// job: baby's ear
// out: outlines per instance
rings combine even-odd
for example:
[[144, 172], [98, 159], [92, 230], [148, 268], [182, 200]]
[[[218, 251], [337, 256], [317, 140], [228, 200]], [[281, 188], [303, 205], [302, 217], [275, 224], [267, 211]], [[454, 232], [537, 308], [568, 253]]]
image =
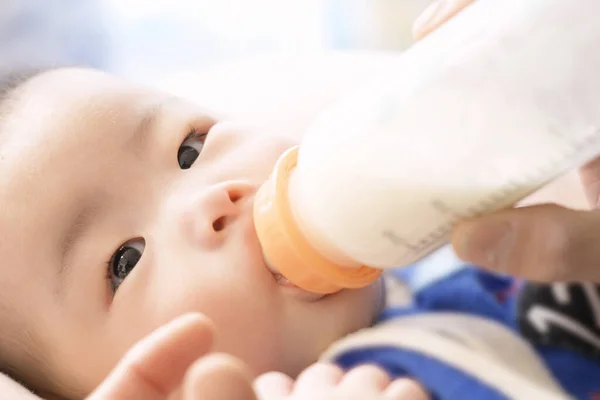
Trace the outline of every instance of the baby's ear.
[[87, 400], [125, 400], [134, 399], [163, 400], [169, 398], [172, 392], [179, 388], [189, 367], [199, 358], [207, 354], [211, 349], [213, 341], [214, 329], [212, 322], [200, 314], [187, 314], [176, 319], [156, 330], [136, 344], [123, 358], [113, 371]]

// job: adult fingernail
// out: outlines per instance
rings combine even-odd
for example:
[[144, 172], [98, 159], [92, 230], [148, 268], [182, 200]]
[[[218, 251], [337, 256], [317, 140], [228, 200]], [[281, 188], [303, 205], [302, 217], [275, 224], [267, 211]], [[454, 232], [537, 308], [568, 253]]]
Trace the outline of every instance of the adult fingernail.
[[585, 189], [585, 192], [588, 203], [592, 209], [596, 209], [600, 208], [600, 182], [595, 182], [595, 183], [587, 185]]
[[507, 221], [493, 221], [468, 221], [460, 224], [454, 229], [453, 236], [453, 246], [456, 253], [463, 260], [477, 265], [486, 267], [501, 271], [503, 270], [514, 242], [514, 233], [510, 223]]
[[421, 39], [436, 28], [447, 16], [450, 11], [451, 2], [447, 0], [437, 0], [428, 6], [415, 21], [413, 25], [413, 34], [416, 39]]

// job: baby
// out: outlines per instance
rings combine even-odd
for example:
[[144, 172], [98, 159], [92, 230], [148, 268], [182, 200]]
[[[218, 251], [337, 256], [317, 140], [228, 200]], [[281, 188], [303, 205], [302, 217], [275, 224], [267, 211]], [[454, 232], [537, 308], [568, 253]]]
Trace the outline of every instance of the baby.
[[[365, 398], [421, 399], [430, 396], [439, 399], [539, 399], [590, 398], [600, 392], [597, 336], [587, 334], [593, 302], [585, 300], [594, 286], [540, 286], [491, 275], [453, 261], [445, 249], [417, 266], [388, 274], [385, 294], [383, 280], [361, 290], [348, 290], [322, 297], [283, 284], [266, 268], [251, 220], [252, 199], [258, 187], [265, 181], [279, 155], [296, 142], [250, 131], [226, 122], [181, 99], [91, 70], [64, 68], [20, 76], [3, 83], [0, 130], [0, 369], [47, 398], [79, 399], [92, 392], [133, 345], [154, 330], [183, 314], [200, 312], [211, 321], [216, 333], [212, 351], [226, 353], [242, 361], [252, 377], [276, 370], [298, 379], [295, 386], [281, 375], [266, 374], [256, 382], [261, 399], [282, 398], [297, 390], [296, 398], [311, 398], [339, 386], [340, 393]], [[415, 295], [413, 303], [394, 303], [395, 287], [401, 281], [410, 285]], [[174, 394], [181, 394], [182, 386], [174, 384]]]
[[41, 393], [76, 399], [91, 392], [131, 346], [149, 332], [184, 313], [200, 311], [213, 322], [218, 333], [215, 350], [231, 354], [246, 362], [254, 376], [274, 369], [294, 376], [314, 361], [335, 340], [373, 323], [383, 304], [381, 282], [361, 290], [345, 291], [324, 298], [279, 285], [264, 264], [251, 219], [252, 198], [259, 185], [266, 179], [279, 155], [293, 144], [288, 140], [249, 132], [219, 120], [183, 100], [122, 81], [92, 70], [60, 69], [37, 73], [8, 91], [1, 106], [2, 120], [0, 146], [0, 201], [1, 206], [0, 251], [3, 260], [0, 275], [0, 349], [2, 367]]

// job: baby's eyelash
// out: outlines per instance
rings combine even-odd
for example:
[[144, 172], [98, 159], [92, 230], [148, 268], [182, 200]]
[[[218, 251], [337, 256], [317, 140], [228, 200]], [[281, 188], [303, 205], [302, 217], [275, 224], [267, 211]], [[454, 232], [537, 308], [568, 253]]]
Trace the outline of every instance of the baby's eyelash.
[[115, 291], [112, 274], [112, 263], [114, 255], [111, 255], [108, 260], [104, 263], [105, 277], [106, 280], [108, 284], [111, 289], [112, 293]]
[[190, 139], [194, 138], [201, 139], [205, 139], [208, 134], [208, 132], [200, 131], [196, 128], [190, 125], [189, 127], [189, 131], [188, 135], [184, 138], [184, 141]]

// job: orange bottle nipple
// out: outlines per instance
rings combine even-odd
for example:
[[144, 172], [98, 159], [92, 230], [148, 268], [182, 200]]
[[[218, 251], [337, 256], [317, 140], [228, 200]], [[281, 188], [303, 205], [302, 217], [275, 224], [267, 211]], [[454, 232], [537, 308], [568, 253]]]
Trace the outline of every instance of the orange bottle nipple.
[[254, 220], [255, 228], [265, 256], [270, 264], [292, 283], [301, 288], [310, 292], [326, 294], [336, 292], [344, 288], [359, 288], [364, 287], [377, 280], [383, 270], [365, 266], [355, 268], [338, 265], [330, 261], [314, 249], [300, 230], [294, 218], [290, 204], [289, 193], [289, 182], [291, 174], [296, 167], [299, 148], [295, 147], [285, 152], [278, 161], [270, 178], [259, 190], [256, 196], [254, 207]]

